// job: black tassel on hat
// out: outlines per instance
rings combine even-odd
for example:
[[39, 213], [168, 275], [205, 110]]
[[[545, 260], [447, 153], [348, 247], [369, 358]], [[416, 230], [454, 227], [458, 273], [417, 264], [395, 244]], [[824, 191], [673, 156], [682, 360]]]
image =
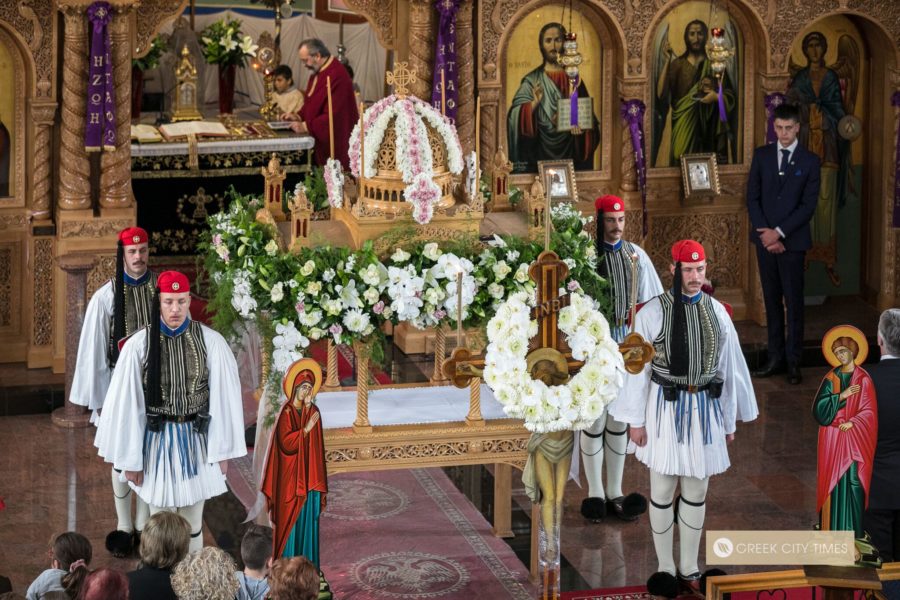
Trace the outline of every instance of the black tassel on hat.
[[116, 268], [116, 275], [114, 287], [113, 328], [111, 350], [111, 364], [115, 365], [119, 356], [119, 341], [126, 336], [125, 305], [124, 258], [124, 249], [122, 241], [120, 239], [117, 243]]
[[672, 325], [670, 341], [669, 371], [672, 376], [684, 376], [688, 374], [688, 363], [689, 355], [687, 339], [685, 307], [683, 301], [681, 261], [675, 263], [675, 269], [673, 283], [673, 304]]
[[609, 270], [605, 255], [603, 224], [603, 217], [604, 213], [602, 209], [597, 209], [596, 214], [596, 233], [595, 240], [597, 263], [597, 271], [600, 276], [607, 280], [609, 279]]
[[150, 319], [149, 344], [147, 362], [147, 374], [146, 379], [145, 402], [147, 406], [161, 406], [161, 400], [161, 355], [160, 340], [161, 336], [160, 291], [157, 286], [154, 294]]

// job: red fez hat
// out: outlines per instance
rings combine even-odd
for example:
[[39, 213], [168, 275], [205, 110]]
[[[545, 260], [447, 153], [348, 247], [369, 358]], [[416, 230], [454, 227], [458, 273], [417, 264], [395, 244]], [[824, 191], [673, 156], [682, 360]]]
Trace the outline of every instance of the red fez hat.
[[595, 210], [605, 213], [614, 212], [624, 212], [625, 208], [624, 201], [620, 198], [614, 195], [605, 195], [595, 199]]
[[139, 227], [131, 227], [122, 230], [117, 237], [122, 243], [123, 246], [130, 246], [149, 242], [149, 237], [147, 231]]
[[161, 293], [186, 293], [190, 291], [189, 280], [184, 274], [176, 271], [165, 271], [158, 276], [157, 285]]
[[673, 262], [691, 263], [705, 260], [705, 252], [703, 246], [699, 243], [693, 240], [686, 239], [676, 242], [672, 247], [671, 251]]

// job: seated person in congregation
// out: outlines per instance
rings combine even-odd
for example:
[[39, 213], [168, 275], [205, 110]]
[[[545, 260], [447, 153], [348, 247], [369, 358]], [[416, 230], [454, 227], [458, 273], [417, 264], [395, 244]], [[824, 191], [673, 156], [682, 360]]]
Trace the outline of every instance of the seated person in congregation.
[[240, 549], [244, 569], [235, 573], [239, 588], [236, 600], [265, 600], [269, 592], [269, 584], [267, 578], [273, 563], [273, 528], [255, 524], [251, 524], [243, 536]]
[[280, 116], [281, 114], [283, 119], [285, 115], [294, 115], [299, 112], [303, 104], [304, 98], [303, 93], [299, 90], [295, 88], [292, 76], [292, 71], [288, 65], [282, 64], [277, 67], [272, 73], [275, 91], [273, 97], [278, 107]]

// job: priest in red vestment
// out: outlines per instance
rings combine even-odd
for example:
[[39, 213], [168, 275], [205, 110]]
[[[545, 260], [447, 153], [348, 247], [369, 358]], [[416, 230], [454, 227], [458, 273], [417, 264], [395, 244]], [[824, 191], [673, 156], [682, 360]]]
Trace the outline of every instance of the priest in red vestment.
[[317, 39], [308, 39], [300, 43], [299, 50], [300, 61], [313, 73], [307, 84], [304, 103], [297, 115], [285, 115], [286, 119], [295, 121], [290, 128], [297, 133], [307, 133], [315, 138], [315, 163], [323, 167], [331, 155], [329, 127], [328, 90], [330, 84], [332, 103], [331, 118], [333, 122], [334, 158], [338, 160], [345, 170], [349, 170], [348, 150], [350, 134], [359, 117], [352, 80], [345, 67], [332, 56], [322, 41]]
[[313, 359], [305, 358], [291, 364], [283, 380], [283, 389], [288, 400], [280, 410], [270, 441], [261, 492], [265, 497], [270, 518], [274, 529], [273, 554], [275, 558], [303, 555], [319, 567], [319, 515], [326, 505], [327, 479], [323, 435], [320, 413], [313, 400], [322, 383], [322, 370]]
[[[829, 342], [831, 352], [825, 354], [832, 364], [839, 362], [837, 367], [828, 372], [819, 388], [813, 408], [813, 414], [820, 426], [818, 438], [817, 503], [822, 530], [852, 530], [856, 537], [863, 537], [862, 518], [868, 500], [878, 428], [875, 390], [871, 377], [860, 365], [867, 355], [867, 344], [862, 333], [849, 326], [840, 326], [841, 333], [851, 333], [834, 338], [827, 333], [823, 345]], [[860, 352], [861, 344], [866, 344], [864, 352]]]

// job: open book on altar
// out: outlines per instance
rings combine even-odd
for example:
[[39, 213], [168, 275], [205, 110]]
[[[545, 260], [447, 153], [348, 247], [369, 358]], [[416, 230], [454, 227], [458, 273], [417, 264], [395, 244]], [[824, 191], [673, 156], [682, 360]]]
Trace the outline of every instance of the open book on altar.
[[165, 137], [167, 141], [172, 141], [179, 138], [183, 138], [191, 134], [198, 136], [202, 136], [221, 137], [230, 135], [228, 130], [222, 123], [215, 121], [188, 121], [159, 125], [159, 132]]
[[130, 134], [131, 140], [141, 143], [151, 143], [164, 141], [158, 130], [154, 126], [146, 124], [139, 124], [137, 125], [131, 125], [131, 129]]

